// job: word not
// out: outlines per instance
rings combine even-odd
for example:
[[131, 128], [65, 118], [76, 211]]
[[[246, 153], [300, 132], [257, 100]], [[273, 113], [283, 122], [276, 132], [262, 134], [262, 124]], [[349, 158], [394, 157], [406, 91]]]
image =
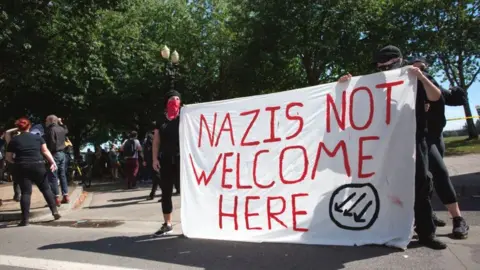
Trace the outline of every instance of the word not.
[[[349, 109], [349, 116], [348, 118], [350, 126], [355, 130], [366, 130], [371, 126], [375, 112], [375, 105], [372, 91], [367, 87], [362, 86], [353, 89], [349, 96], [349, 103], [348, 101]], [[341, 108], [341, 114], [340, 114], [334, 99], [330, 94], [327, 94], [326, 103], [326, 131], [327, 133], [331, 132], [331, 114], [333, 110], [337, 124], [341, 130], [345, 130], [346, 126], [347, 96], [347, 91], [342, 91]], [[359, 124], [354, 121], [354, 116], [355, 110], [354, 106], [355, 102], [355, 95], [361, 91], [367, 92], [369, 98], [368, 107], [368, 119], [363, 125]], [[391, 118], [391, 93], [393, 87], [402, 85], [405, 81], [395, 81], [376, 85], [376, 88], [381, 89], [386, 89], [386, 103], [385, 122], [387, 126], [390, 124]], [[364, 107], [361, 108], [363, 111]]]

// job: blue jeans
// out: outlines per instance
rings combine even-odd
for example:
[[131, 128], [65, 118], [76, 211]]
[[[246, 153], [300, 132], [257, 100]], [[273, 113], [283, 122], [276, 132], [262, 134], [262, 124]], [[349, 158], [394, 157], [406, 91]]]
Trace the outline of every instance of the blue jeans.
[[56, 172], [52, 172], [49, 170], [47, 175], [51, 189], [55, 196], [59, 196], [58, 183], [58, 179], [60, 180], [60, 184], [62, 192], [62, 195], [68, 195], [68, 185], [66, 175], [66, 162], [65, 153], [63, 152], [57, 152], [53, 154], [52, 154], [55, 162], [58, 168]]

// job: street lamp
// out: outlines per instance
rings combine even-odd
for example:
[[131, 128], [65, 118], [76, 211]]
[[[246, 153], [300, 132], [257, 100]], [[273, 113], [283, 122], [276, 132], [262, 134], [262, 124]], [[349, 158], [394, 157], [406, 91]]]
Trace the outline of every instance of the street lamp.
[[166, 45], [164, 46], [163, 46], [161, 50], [161, 54], [162, 58], [166, 60], [165, 63], [165, 70], [166, 74], [169, 78], [170, 82], [170, 90], [175, 90], [175, 80], [178, 74], [178, 69], [179, 69], [178, 65], [180, 58], [179, 53], [175, 50], [170, 55], [170, 50]]

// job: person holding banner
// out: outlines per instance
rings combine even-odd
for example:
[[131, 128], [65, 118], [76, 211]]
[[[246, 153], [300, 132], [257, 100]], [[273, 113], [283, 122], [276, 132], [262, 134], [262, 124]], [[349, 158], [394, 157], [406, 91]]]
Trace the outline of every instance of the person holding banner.
[[[466, 239], [468, 236], [469, 227], [464, 219], [461, 215], [455, 191], [450, 179], [448, 171], [443, 159], [445, 151], [445, 145], [443, 139], [443, 130], [446, 125], [445, 109], [445, 105], [454, 106], [463, 106], [467, 101], [465, 92], [460, 87], [453, 87], [448, 90], [443, 89], [436, 83], [437, 87], [442, 89], [442, 96], [437, 102], [429, 102], [426, 109], [427, 113], [427, 125], [428, 127], [427, 140], [429, 160], [429, 170], [432, 176], [433, 184], [436, 192], [441, 201], [445, 205], [453, 219], [453, 225], [452, 234], [454, 238], [461, 239]], [[412, 61], [412, 65], [419, 68], [425, 73], [427, 64], [424, 58], [417, 58]], [[436, 225], [442, 227], [446, 225], [445, 221], [438, 219], [434, 214], [434, 221]], [[432, 77], [426, 73], [425, 76]]]
[[[181, 104], [180, 93], [173, 89], [165, 94], [165, 110], [164, 119], [158, 121], [154, 130], [153, 144], [152, 148], [153, 166], [154, 170], [160, 174], [155, 176], [159, 181], [160, 186], [162, 193], [162, 210], [164, 218], [164, 223], [160, 229], [154, 234], [157, 236], [165, 235], [173, 231], [172, 222], [171, 223], [173, 209], [172, 200], [173, 187], [180, 181], [180, 157], [179, 136], [180, 112]], [[176, 191], [179, 192], [179, 187]]]
[[[429, 101], [435, 102], [441, 98], [441, 90], [417, 67], [410, 67], [409, 72], [417, 77], [418, 81], [417, 88], [416, 107], [415, 111], [416, 115], [416, 148], [415, 177], [415, 192], [414, 213], [416, 226], [415, 230], [419, 239], [419, 243], [427, 247], [438, 250], [447, 248], [446, 244], [437, 239], [435, 236], [436, 227], [433, 221], [433, 210], [430, 197], [432, 186], [432, 182], [428, 175], [428, 148], [426, 140], [427, 132], [427, 114], [425, 108], [425, 104]], [[392, 45], [388, 45], [380, 50], [374, 57], [374, 63], [378, 71], [386, 71], [404, 67], [407, 63], [403, 59], [400, 49]], [[352, 77], [351, 73], [340, 77], [339, 82], [346, 82]]]

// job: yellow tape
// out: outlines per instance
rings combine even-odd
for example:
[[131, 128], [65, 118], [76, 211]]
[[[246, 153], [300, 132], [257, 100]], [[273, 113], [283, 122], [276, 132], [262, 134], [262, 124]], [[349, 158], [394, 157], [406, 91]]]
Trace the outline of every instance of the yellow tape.
[[480, 116], [472, 116], [470, 117], [465, 117], [453, 118], [447, 119], [447, 121], [462, 120], [471, 119], [480, 118]]

